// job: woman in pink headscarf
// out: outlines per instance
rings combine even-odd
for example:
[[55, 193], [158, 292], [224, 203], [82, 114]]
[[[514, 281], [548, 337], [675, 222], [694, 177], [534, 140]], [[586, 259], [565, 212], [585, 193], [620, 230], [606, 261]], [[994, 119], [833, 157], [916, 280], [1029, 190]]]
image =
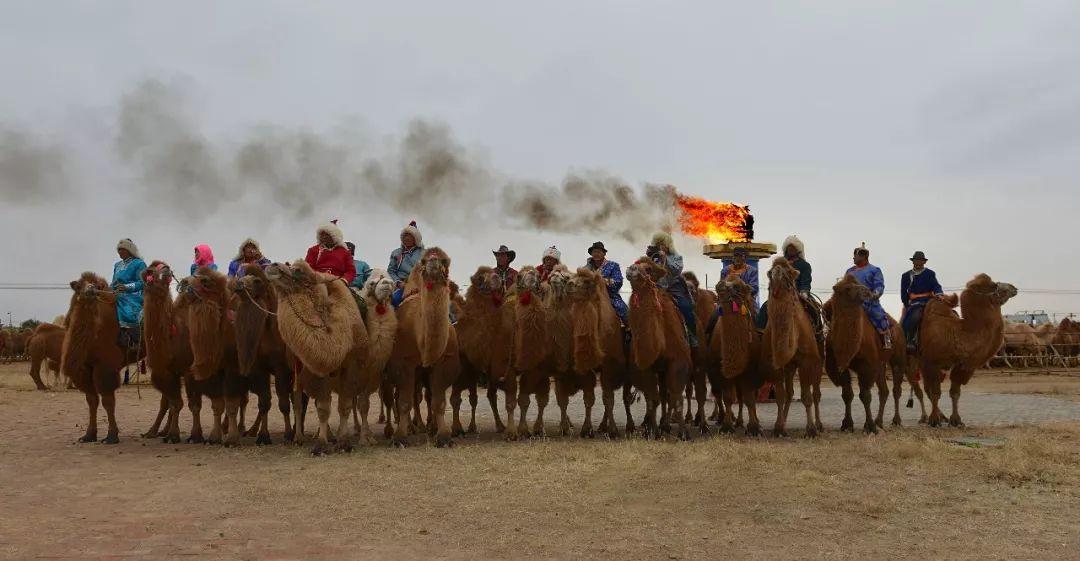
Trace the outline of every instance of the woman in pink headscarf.
[[194, 260], [190, 268], [190, 274], [194, 275], [196, 270], [201, 267], [207, 267], [215, 271], [218, 269], [214, 259], [211, 248], [207, 245], [200, 245], [194, 247]]

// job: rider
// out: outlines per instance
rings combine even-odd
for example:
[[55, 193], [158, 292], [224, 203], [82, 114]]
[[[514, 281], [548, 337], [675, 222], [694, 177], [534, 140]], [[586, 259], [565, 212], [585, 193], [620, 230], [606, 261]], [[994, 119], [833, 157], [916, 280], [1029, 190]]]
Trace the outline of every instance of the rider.
[[411, 221], [401, 232], [399, 236], [401, 245], [391, 252], [387, 273], [395, 283], [395, 291], [392, 296], [392, 303], [395, 308], [404, 300], [404, 287], [414, 267], [421, 259], [424, 248], [421, 234], [415, 221]]
[[[822, 320], [818, 304], [813, 300], [811, 291], [812, 287], [812, 267], [805, 259], [803, 242], [795, 235], [791, 235], [784, 240], [782, 247], [784, 258], [800, 273], [795, 281], [797, 292], [805, 308], [808, 312], [820, 342], [823, 335]], [[758, 315], [758, 326], [763, 329], [767, 325], [768, 315], [768, 301], [761, 305]]]
[[686, 326], [689, 343], [691, 347], [698, 347], [698, 342], [696, 328], [696, 319], [694, 311], [694, 304], [686, 280], [682, 275], [683, 257], [676, 252], [671, 235], [660, 231], [652, 237], [652, 244], [647, 248], [646, 256], [658, 264], [666, 268], [668, 274], [657, 282], [657, 286], [665, 290], [670, 294], [683, 317]]
[[[733, 251], [733, 259], [732, 263], [723, 267], [721, 274], [721, 279], [727, 279], [733, 274], [750, 286], [753, 305], [757, 306], [759, 290], [759, 274], [757, 268], [747, 263], [748, 250], [744, 247], [736, 247]], [[718, 306], [712, 315], [706, 329], [706, 334], [711, 334], [723, 312], [722, 307]], [[756, 317], [758, 312], [754, 308], [752, 317]]]
[[141, 258], [137, 247], [131, 239], [126, 238], [119, 241], [117, 245], [117, 250], [120, 260], [114, 264], [114, 269], [111, 285], [112, 290], [116, 293], [116, 307], [118, 319], [120, 326], [120, 345], [124, 347], [134, 347], [138, 345], [143, 303], [143, 297], [142, 293], [144, 282], [142, 276], [147, 267], [145, 263]]
[[265, 258], [262, 253], [258, 242], [251, 238], [247, 238], [240, 246], [237, 256], [228, 264], [227, 277], [233, 277], [242, 276], [241, 273], [244, 266], [248, 264], [255, 264], [264, 269], [271, 263], [270, 260]]
[[627, 306], [619, 292], [624, 284], [620, 266], [617, 262], [606, 260], [607, 251], [603, 243], [597, 240], [588, 248], [589, 258], [586, 263], [585, 268], [592, 271], [598, 271], [605, 282], [608, 296], [615, 311], [623, 325], [628, 325], [627, 318]]
[[908, 351], [915, 352], [918, 329], [926, 303], [932, 298], [943, 295], [943, 290], [937, 279], [934, 271], [926, 268], [927, 259], [923, 251], [915, 251], [910, 260], [913, 264], [912, 270], [904, 273], [901, 279], [901, 298], [904, 308], [901, 321], [905, 335]]
[[884, 279], [881, 269], [869, 263], [869, 251], [863, 243], [860, 247], [855, 249], [853, 258], [854, 266], [848, 269], [845, 273], [853, 276], [862, 284], [871, 290], [871, 297], [863, 305], [871, 323], [882, 337], [885, 349], [892, 349], [889, 318], [879, 302], [884, 290]]
[[554, 245], [544, 250], [542, 257], [542, 263], [536, 268], [540, 275], [540, 282], [547, 282], [555, 267], [561, 263], [561, 253]]
[[353, 259], [344, 243], [342, 233], [335, 219], [326, 224], [319, 227], [316, 231], [318, 243], [308, 249], [305, 260], [315, 271], [331, 274], [345, 280], [347, 284], [352, 282], [356, 275]]
[[213, 254], [209, 245], [202, 244], [194, 247], [194, 257], [193, 262], [190, 267], [190, 274], [194, 275], [197, 269], [201, 267], [206, 267], [216, 272], [218, 268], [215, 262]]
[[352, 242], [345, 242], [350, 255], [352, 258], [356, 275], [349, 287], [362, 289], [364, 285], [372, 273], [371, 267], [364, 261], [355, 258], [355, 244]]
[[499, 275], [503, 283], [504, 289], [510, 288], [515, 282], [518, 272], [509, 266], [516, 259], [516, 252], [510, 249], [505, 245], [501, 245], [498, 249], [493, 251], [496, 262], [495, 273]]

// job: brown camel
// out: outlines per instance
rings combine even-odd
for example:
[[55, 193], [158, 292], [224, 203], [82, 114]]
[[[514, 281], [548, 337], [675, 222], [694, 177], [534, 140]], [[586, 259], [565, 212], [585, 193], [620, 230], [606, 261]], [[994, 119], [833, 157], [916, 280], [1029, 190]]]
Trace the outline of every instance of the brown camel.
[[[505, 428], [497, 407], [497, 391], [503, 389], [509, 399], [516, 399], [516, 377], [506, 375], [511, 368], [514, 325], [514, 306], [509, 303], [502, 279], [490, 266], [480, 266], [472, 276], [466, 297], [459, 300], [456, 312], [461, 362], [461, 371], [451, 391], [450, 400], [453, 411], [452, 434], [456, 436], [476, 432], [475, 416], [478, 397], [478, 387], [482, 384], [487, 388], [487, 396], [495, 422], [497, 432], [504, 432]], [[472, 412], [468, 429], [463, 428], [460, 418], [461, 392], [468, 390]]]
[[[747, 436], [757, 436], [761, 434], [755, 399], [742, 399], [746, 396], [754, 396], [764, 382], [763, 371], [759, 364], [761, 352], [761, 336], [757, 329], [753, 315], [753, 298], [751, 288], [735, 274], [728, 279], [722, 280], [716, 285], [718, 301], [723, 313], [714, 328], [709, 341], [712, 356], [716, 358], [710, 368], [714, 391], [718, 393], [724, 407], [723, 417], [720, 422], [720, 432], [730, 433], [742, 423], [742, 404], [747, 406], [749, 418], [746, 428]], [[740, 402], [739, 417], [734, 416], [733, 406], [737, 398]]]
[[278, 301], [261, 266], [254, 264], [247, 264], [242, 267], [240, 275], [230, 284], [235, 296], [235, 330], [238, 367], [239, 374], [248, 379], [250, 391], [258, 397], [258, 414], [247, 435], [256, 437], [256, 445], [272, 444], [268, 428], [268, 417], [271, 406], [270, 379], [272, 375], [279, 409], [284, 421], [286, 441], [292, 441], [294, 437], [291, 415], [291, 396], [294, 383], [294, 373], [290, 365], [288, 351], [282, 338], [276, 321], [270, 319], [278, 313]]
[[[27, 343], [27, 352], [31, 361], [29, 374], [38, 390], [57, 390], [62, 389], [62, 378], [60, 374], [60, 365], [65, 329], [60, 325], [49, 323], [42, 323], [36, 327]], [[47, 366], [48, 370], [53, 374], [51, 387], [47, 387], [43, 382], [41, 376], [41, 367], [44, 362]]]
[[[460, 370], [459, 346], [456, 331], [449, 321], [449, 272], [451, 260], [442, 249], [434, 247], [424, 250], [419, 263], [414, 267], [405, 289], [406, 296], [397, 310], [398, 329], [393, 352], [389, 364], [389, 374], [395, 385], [397, 417], [397, 424], [393, 431], [392, 444], [403, 447], [408, 445], [408, 426], [415, 398], [422, 388], [430, 397], [429, 431], [434, 433], [436, 446], [442, 447], [452, 445], [449, 426], [444, 421], [447, 390], [452, 386]], [[387, 433], [392, 428], [388, 418]]]
[[642, 257], [628, 267], [626, 276], [633, 288], [629, 310], [629, 321], [632, 334], [630, 349], [631, 374], [634, 386], [642, 390], [646, 400], [646, 414], [643, 427], [645, 438], [656, 438], [661, 433], [670, 431], [667, 417], [657, 424], [656, 409], [666, 401], [671, 412], [670, 417], [679, 424], [677, 436], [681, 439], [692, 438], [683, 413], [683, 392], [690, 377], [693, 366], [691, 354], [682, 318], [669, 294], [655, 283], [668, 274], [667, 270], [647, 257]]
[[1067, 317], [1062, 320], [1054, 331], [1051, 341], [1054, 350], [1063, 357], [1068, 360], [1074, 360], [1080, 353], [1080, 321]]
[[375, 269], [363, 287], [363, 297], [367, 304], [367, 314], [364, 319], [369, 341], [369, 349], [367, 358], [360, 371], [360, 378], [357, 385], [356, 404], [354, 408], [354, 416], [358, 413], [359, 422], [354, 418], [354, 427], [358, 432], [360, 443], [373, 446], [375, 439], [368, 422], [368, 415], [372, 394], [380, 391], [388, 363], [392, 355], [397, 335], [398, 323], [396, 313], [391, 303], [392, 295], [394, 291], [394, 282], [383, 269]]
[[311, 453], [320, 455], [330, 451], [330, 435], [329, 422], [333, 393], [337, 393], [339, 421], [337, 432], [337, 449], [348, 452], [352, 446], [350, 415], [355, 403], [363, 365], [368, 357], [368, 335], [355, 301], [344, 280], [330, 275], [316, 272], [303, 260], [297, 260], [292, 265], [276, 263], [267, 267], [266, 273], [279, 303], [277, 322], [282, 339], [298, 363], [297, 391], [293, 391], [293, 407], [295, 411], [294, 442], [303, 445], [304, 436], [303, 393], [314, 398], [320, 427]]
[[[794, 378], [797, 370], [801, 387], [801, 400], [806, 410], [806, 436], [813, 439], [822, 428], [820, 418], [820, 382], [823, 368], [822, 359], [809, 315], [801, 303], [795, 287], [795, 280], [799, 273], [784, 257], [777, 257], [768, 273], [769, 283], [769, 320], [763, 335], [761, 364], [768, 380], [773, 382], [776, 388], [777, 418], [774, 428], [774, 436], [787, 436], [786, 423], [790, 405], [794, 395]], [[756, 395], [744, 396], [748, 402], [756, 399]]]
[[952, 414], [949, 419], [950, 426], [964, 426], [958, 411], [961, 387], [969, 381], [975, 370], [986, 363], [1000, 347], [1003, 339], [1004, 323], [1001, 313], [1001, 306], [1018, 293], [1012, 284], [994, 282], [987, 274], [978, 274], [969, 282], [959, 297], [962, 319], [953, 310], [957, 302], [955, 294], [946, 300], [931, 300], [926, 306], [920, 329], [920, 341], [918, 356], [932, 406], [929, 422], [930, 426], [939, 427], [944, 417], [939, 407], [943, 369], [950, 368]]
[[[883, 428], [883, 414], [888, 395], [885, 371], [886, 365], [892, 369], [894, 389], [894, 410], [893, 425], [900, 426], [899, 403], [902, 381], [906, 375], [922, 402], [922, 389], [909, 371], [906, 352], [900, 345], [886, 350], [863, 308], [863, 303], [871, 297], [870, 290], [849, 274], [833, 286], [833, 295], [824, 307], [824, 315], [830, 326], [825, 345], [825, 362], [826, 372], [835, 385], [841, 386], [845, 407], [845, 417], [841, 426], [841, 431], [854, 431], [854, 425], [851, 412], [853, 396], [851, 371], [855, 372], [860, 389], [859, 396], [865, 410], [864, 432], [875, 433], [878, 428]], [[870, 415], [871, 390], [876, 384], [879, 391], [879, 406], [876, 418]], [[893, 341], [903, 341], [902, 327], [890, 318]]]
[[[165, 443], [176, 443], [180, 442], [179, 413], [183, 406], [181, 392], [182, 380], [189, 370], [194, 359], [191, 349], [186, 313], [178, 311], [171, 294], [172, 271], [166, 263], [154, 260], [143, 273], [144, 288], [143, 327], [143, 340], [151, 375], [151, 383], [162, 395], [158, 414], [150, 429], [142, 434], [144, 438], [162, 437]], [[201, 428], [193, 427], [190, 441], [201, 441]], [[158, 430], [167, 414], [168, 419], [163, 430]], [[196, 408], [192, 408], [193, 418], [197, 418]]]
[[[514, 321], [513, 372], [506, 375], [507, 416], [506, 440], [512, 440], [533, 435], [540, 436], [544, 435], [543, 413], [549, 399], [550, 389], [549, 374], [554, 365], [552, 361], [557, 352], [555, 348], [558, 343], [550, 333], [549, 298], [551, 287], [549, 283], [541, 282], [539, 270], [531, 266], [525, 266], [519, 272], [515, 282], [514, 307]], [[532, 394], [536, 395], [538, 411], [532, 432], [528, 427], [526, 418]], [[513, 420], [515, 406], [519, 408], [519, 419], [516, 427]], [[564, 353], [568, 347], [564, 338], [562, 349]], [[512, 388], [517, 387], [517, 396], [514, 400]], [[565, 267], [561, 267], [561, 274], [565, 272]]]
[[97, 410], [99, 402], [105, 410], [108, 421], [108, 432], [103, 442], [109, 444], [119, 443], [118, 428], [115, 417], [115, 392], [120, 384], [120, 369], [130, 362], [128, 357], [136, 361], [139, 357], [119, 345], [120, 324], [117, 317], [115, 294], [109, 290], [105, 280], [91, 272], [84, 272], [78, 279], [70, 283], [74, 293], [72, 297], [68, 313], [68, 329], [65, 334], [61, 359], [61, 372], [74, 383], [75, 387], [84, 393], [88, 405], [89, 419], [86, 431], [78, 442], [91, 442], [97, 440]]
[[6, 353], [6, 361], [11, 362], [25, 359], [27, 356], [27, 344], [33, 332], [28, 329], [20, 329], [7, 330], [7, 341], [3, 349]]
[[1018, 359], [1019, 365], [1026, 366], [1045, 364], [1045, 347], [1040, 339], [1036, 328], [1026, 323], [1010, 322], [1006, 321], [1004, 326], [1002, 354], [1008, 365], [1010, 357]]
[[[691, 349], [694, 362], [693, 378], [688, 382], [686, 390], [687, 406], [687, 416], [697, 425], [705, 427], [703, 432], [707, 433], [707, 421], [718, 419], [722, 399], [718, 387], [713, 386], [714, 409], [707, 419], [704, 415], [705, 404], [708, 399], [708, 385], [714, 381], [709, 379], [710, 372], [716, 371], [710, 366], [713, 359], [712, 349], [704, 339], [699, 346]], [[686, 281], [694, 302], [695, 315], [698, 334], [705, 334], [705, 329], [717, 306], [717, 295], [713, 291], [702, 287], [696, 274], [691, 271], [684, 271], [682, 275]], [[696, 397], [698, 404], [696, 411], [691, 418], [691, 411]]]

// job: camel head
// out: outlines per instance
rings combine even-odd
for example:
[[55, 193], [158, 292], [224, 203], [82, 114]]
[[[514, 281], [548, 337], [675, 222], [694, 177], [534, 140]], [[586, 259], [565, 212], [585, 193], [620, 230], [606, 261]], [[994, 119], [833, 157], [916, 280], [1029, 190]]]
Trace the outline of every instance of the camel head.
[[441, 249], [437, 247], [433, 247], [425, 250], [417, 266], [420, 268], [420, 276], [425, 285], [429, 290], [436, 285], [446, 286], [449, 281], [449, 273], [451, 261], [448, 255]]
[[316, 273], [304, 260], [298, 259], [291, 264], [285, 263], [274, 263], [268, 266], [265, 270], [266, 277], [274, 289], [286, 294], [290, 294], [304, 290], [317, 283], [318, 279]]
[[221, 298], [226, 295], [227, 281], [226, 276], [207, 267], [201, 267], [196, 270], [194, 276], [192, 274], [190, 287], [199, 295], [203, 297], [212, 296], [210, 297]]
[[534, 266], [525, 266], [519, 272], [515, 281], [515, 287], [518, 294], [522, 294], [526, 292], [540, 293], [540, 272]]
[[248, 264], [243, 267], [241, 275], [237, 277], [231, 289], [239, 296], [246, 296], [254, 300], [262, 298], [268, 295], [270, 290], [270, 282], [266, 274], [261, 267], [255, 264]]
[[97, 299], [98, 293], [108, 289], [108, 285], [104, 279], [92, 272], [88, 271], [81, 274], [79, 278], [73, 281], [69, 284], [76, 296], [80, 299], [85, 300]]
[[395, 289], [395, 283], [384, 270], [375, 270], [365, 283], [363, 290], [363, 295], [366, 300], [383, 305], [389, 304], [393, 293]]
[[697, 292], [700, 288], [700, 282], [696, 274], [690, 271], [684, 271], [682, 275], [692, 292]]
[[856, 303], [860, 305], [870, 299], [872, 295], [870, 289], [857, 281], [854, 276], [849, 274], [834, 285], [833, 289], [834, 297], [839, 301], [843, 301], [847, 303]]
[[739, 304], [744, 305], [751, 300], [751, 287], [736, 275], [732, 275], [728, 279], [719, 281], [715, 287], [720, 305], [729, 305], [734, 302]]
[[793, 293], [796, 291], [795, 286], [795, 280], [799, 274], [798, 270], [791, 266], [790, 262], [785, 257], [778, 257], [774, 259], [772, 267], [767, 274], [770, 281], [770, 296], [778, 296], [785, 293]]
[[603, 285], [603, 280], [602, 276], [598, 271], [594, 271], [584, 268], [579, 268], [576, 272], [569, 280], [569, 295], [576, 301], [587, 301], [594, 298]]
[[476, 271], [470, 278], [470, 283], [471, 287], [475, 287], [476, 291], [482, 294], [488, 295], [501, 293], [503, 290], [503, 283], [501, 278], [491, 266], [479, 266]]
[[627, 268], [625, 277], [630, 281], [632, 288], [637, 289], [642, 288], [650, 284], [654, 284], [665, 276], [667, 272], [665, 268], [651, 260], [650, 258], [643, 256]]
[[147, 268], [142, 275], [144, 283], [144, 290], [148, 292], [168, 292], [170, 285], [174, 278], [173, 272], [168, 264], [162, 261], [154, 260]]
[[980, 301], [985, 301], [997, 307], [1004, 305], [1007, 301], [1016, 296], [1018, 292], [1015, 286], [1011, 284], [994, 282], [987, 274], [979, 274], [968, 282], [961, 296], [961, 303], [969, 302], [976, 304]]
[[570, 283], [572, 276], [568, 269], [565, 265], [559, 264], [553, 269], [548, 278], [548, 282], [552, 290], [552, 295], [560, 299], [568, 296], [570, 288]]

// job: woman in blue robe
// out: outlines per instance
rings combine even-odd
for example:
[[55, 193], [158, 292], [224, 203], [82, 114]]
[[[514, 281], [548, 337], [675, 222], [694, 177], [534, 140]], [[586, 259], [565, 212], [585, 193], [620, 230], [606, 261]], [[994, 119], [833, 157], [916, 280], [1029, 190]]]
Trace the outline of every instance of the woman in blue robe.
[[135, 346], [139, 338], [139, 328], [141, 323], [143, 303], [143, 297], [142, 292], [144, 284], [142, 276], [147, 267], [145, 263], [141, 258], [137, 247], [131, 240], [126, 238], [117, 243], [117, 252], [121, 260], [115, 263], [111, 285], [112, 290], [116, 293], [116, 308], [121, 331], [121, 343], [127, 346]]

